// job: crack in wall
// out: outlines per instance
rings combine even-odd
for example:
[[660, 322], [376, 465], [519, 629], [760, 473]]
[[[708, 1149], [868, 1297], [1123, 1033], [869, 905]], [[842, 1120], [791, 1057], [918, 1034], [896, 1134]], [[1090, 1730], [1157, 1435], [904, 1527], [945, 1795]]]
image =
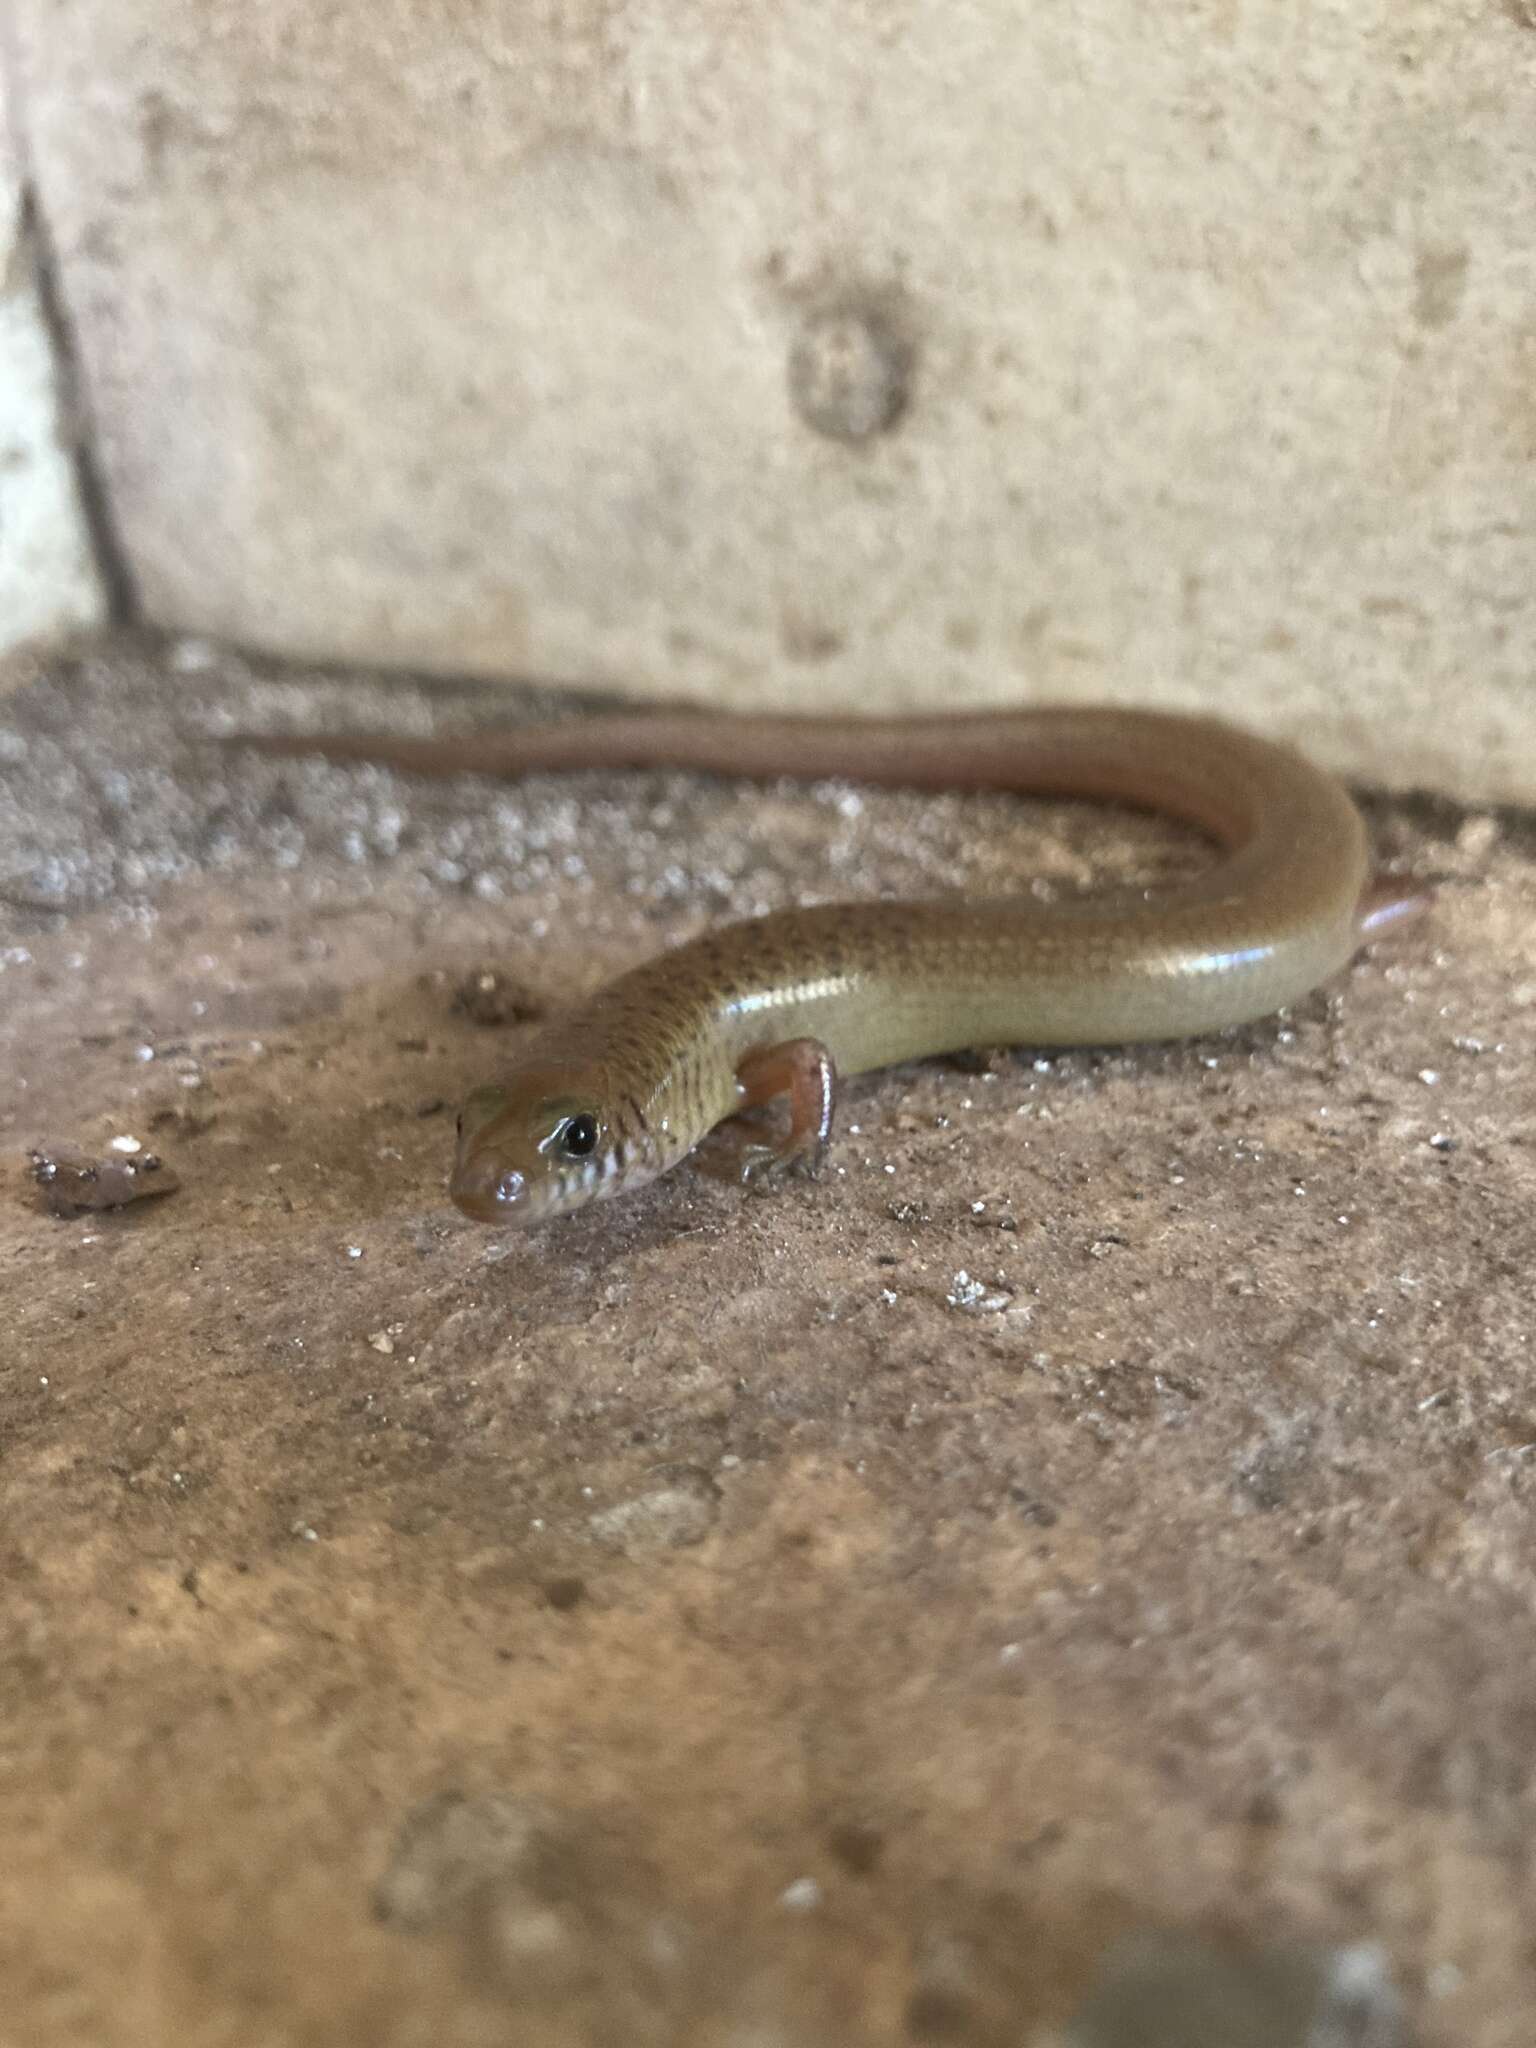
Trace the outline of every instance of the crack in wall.
[[58, 262], [34, 184], [23, 182], [17, 248], [20, 259], [30, 266], [54, 365], [60, 437], [74, 472], [77, 494], [95, 568], [105, 593], [109, 622], [119, 626], [140, 624], [144, 615], [137, 580], [117, 522], [93, 436], [84, 373], [61, 284]]

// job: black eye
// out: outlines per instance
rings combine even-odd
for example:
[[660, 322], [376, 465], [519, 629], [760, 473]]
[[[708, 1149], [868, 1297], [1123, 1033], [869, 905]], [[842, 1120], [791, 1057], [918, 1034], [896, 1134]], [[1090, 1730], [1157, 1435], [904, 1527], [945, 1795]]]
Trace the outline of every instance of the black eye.
[[593, 1152], [598, 1142], [599, 1130], [597, 1119], [592, 1115], [583, 1113], [569, 1119], [563, 1127], [560, 1138], [561, 1148], [568, 1156], [585, 1157]]

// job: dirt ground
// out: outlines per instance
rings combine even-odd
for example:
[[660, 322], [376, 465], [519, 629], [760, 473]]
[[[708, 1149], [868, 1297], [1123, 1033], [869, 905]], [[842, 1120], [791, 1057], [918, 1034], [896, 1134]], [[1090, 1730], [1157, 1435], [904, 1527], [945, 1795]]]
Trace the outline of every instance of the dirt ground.
[[[1171, 830], [1073, 807], [615, 775], [497, 787], [231, 756], [204, 737], [245, 721], [471, 725], [522, 714], [506, 694], [264, 670], [206, 647], [118, 643], [18, 672], [0, 708], [0, 1543], [0, 1965], [6, 2046], [688, 2044], [720, 2048], [854, 2048], [903, 2040], [1018, 2048], [1074, 2011], [1106, 1946], [1132, 1930], [1383, 1945], [1424, 2048], [1529, 2048], [1536, 1998], [1531, 1867], [1536, 1379], [1529, 1314], [1536, 1235], [1536, 826], [1420, 800], [1370, 803], [1378, 844], [1446, 877], [1436, 911], [1288, 1017], [1187, 1047], [918, 1064], [852, 1086], [827, 1176], [754, 1198], [685, 1168], [646, 1192], [523, 1237], [463, 1222], [442, 1198], [455, 1102], [516, 1039], [504, 1012], [555, 1006], [704, 924], [798, 897], [1167, 876], [1199, 856]], [[29, 1147], [120, 1136], [162, 1155], [180, 1190], [114, 1214], [53, 1217], [24, 1169]]]

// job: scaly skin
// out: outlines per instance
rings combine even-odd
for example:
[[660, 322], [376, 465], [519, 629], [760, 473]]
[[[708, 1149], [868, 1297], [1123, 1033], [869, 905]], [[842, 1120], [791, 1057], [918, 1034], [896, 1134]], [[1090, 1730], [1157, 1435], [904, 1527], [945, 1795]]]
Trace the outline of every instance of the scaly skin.
[[[1206, 830], [1226, 851], [1208, 873], [1165, 894], [1049, 906], [1024, 896], [990, 901], [868, 902], [783, 911], [711, 933], [631, 972], [534, 1040], [503, 1080], [466, 1103], [450, 1193], [479, 1221], [536, 1222], [664, 1173], [747, 1099], [737, 1069], [756, 1050], [795, 1044], [843, 1075], [976, 1044], [1132, 1042], [1185, 1037], [1269, 1014], [1338, 972], [1370, 933], [1423, 907], [1428, 894], [1414, 881], [1371, 883], [1364, 823], [1343, 787], [1292, 750], [1209, 719], [1118, 709], [1044, 709], [889, 721], [720, 718], [683, 712], [587, 719], [459, 740], [410, 741], [378, 735], [241, 736], [264, 751], [376, 761], [419, 772], [515, 775], [554, 769], [667, 765], [752, 777], [837, 775], [884, 785], [1100, 798], [1164, 812]], [[813, 1157], [796, 1097], [795, 1153]]]

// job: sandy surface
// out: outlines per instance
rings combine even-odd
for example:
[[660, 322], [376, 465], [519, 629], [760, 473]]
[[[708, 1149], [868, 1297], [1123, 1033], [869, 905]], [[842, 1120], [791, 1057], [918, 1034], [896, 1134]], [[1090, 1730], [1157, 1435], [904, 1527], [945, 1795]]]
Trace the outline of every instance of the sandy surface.
[[[827, 1177], [752, 1199], [685, 1168], [651, 1190], [525, 1238], [464, 1223], [442, 1200], [454, 1102], [515, 1036], [458, 999], [493, 967], [546, 1007], [712, 920], [804, 896], [1167, 874], [1198, 856], [1168, 831], [1071, 807], [612, 776], [501, 789], [228, 757], [198, 737], [240, 720], [462, 725], [507, 714], [505, 697], [263, 672], [205, 649], [123, 646], [22, 675], [0, 710], [0, 1265], [1, 2039], [31, 2044], [653, 2044], [809, 2048], [909, 2040], [1013, 2048], [1073, 2009], [1106, 1943], [1148, 1924], [1225, 1938], [1383, 1942], [1427, 2048], [1525, 2048], [1536, 1998], [1530, 1875], [1536, 1398], [1528, 1314], [1536, 1236], [1536, 835], [1525, 821], [1423, 803], [1370, 806], [1380, 845], [1448, 877], [1432, 926], [1402, 934], [1289, 1017], [1188, 1047], [915, 1065], [850, 1088]], [[23, 1171], [39, 1140], [107, 1149], [114, 1134], [154, 1146], [182, 1187], [117, 1214], [56, 1220]]]

